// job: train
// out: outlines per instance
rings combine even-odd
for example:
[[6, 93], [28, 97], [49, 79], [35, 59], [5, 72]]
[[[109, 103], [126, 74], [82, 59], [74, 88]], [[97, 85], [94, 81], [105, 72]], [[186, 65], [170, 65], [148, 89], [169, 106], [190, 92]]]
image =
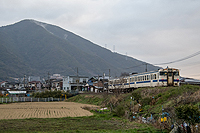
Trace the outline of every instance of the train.
[[167, 68], [169, 67], [163, 69], [159, 69], [155, 71], [144, 72], [144, 73], [131, 74], [128, 76], [126, 76], [119, 78], [110, 79], [108, 83], [108, 91], [110, 92], [114, 92], [118, 91], [123, 92], [129, 92], [133, 90], [134, 89], [144, 87], [148, 87], [167, 86], [178, 86], [180, 85], [179, 81], [180, 77], [179, 73], [179, 69], [171, 68]]

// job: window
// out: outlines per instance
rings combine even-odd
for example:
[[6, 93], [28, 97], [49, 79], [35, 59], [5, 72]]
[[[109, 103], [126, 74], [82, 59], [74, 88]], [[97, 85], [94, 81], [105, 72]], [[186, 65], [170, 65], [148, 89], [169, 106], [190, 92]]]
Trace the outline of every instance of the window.
[[134, 77], [132, 77], [131, 80], [131, 82], [134, 82]]
[[179, 76], [179, 72], [177, 71], [172, 73], [175, 75], [173, 76]]
[[162, 72], [161, 70], [160, 75], [163, 76], [167, 75], [167, 72], [163, 71]]
[[86, 83], [86, 79], [83, 79], [83, 83]]
[[150, 75], [147, 75], [147, 80], [149, 80]]

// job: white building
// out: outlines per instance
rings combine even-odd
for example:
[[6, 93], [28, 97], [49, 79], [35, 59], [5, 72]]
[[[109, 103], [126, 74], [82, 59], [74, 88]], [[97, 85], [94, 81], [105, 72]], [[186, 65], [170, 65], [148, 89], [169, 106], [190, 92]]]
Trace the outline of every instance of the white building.
[[[64, 77], [63, 80], [63, 90], [66, 91], [71, 91], [69, 92], [74, 91], [82, 91], [84, 86], [87, 82], [89, 78], [90, 77], [80, 76], [76, 77], [78, 76], [66, 76], [68, 77]], [[78, 86], [78, 90], [77, 88]]]
[[54, 75], [49, 78], [52, 79], [64, 79], [62, 78], [64, 77], [59, 74], [52, 74]]
[[41, 81], [41, 80], [39, 76], [29, 76], [28, 79], [29, 82], [36, 81]]

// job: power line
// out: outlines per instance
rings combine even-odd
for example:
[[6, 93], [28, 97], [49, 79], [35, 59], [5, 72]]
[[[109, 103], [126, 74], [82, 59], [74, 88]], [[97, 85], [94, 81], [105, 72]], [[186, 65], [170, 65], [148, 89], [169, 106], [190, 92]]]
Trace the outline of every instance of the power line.
[[[162, 63], [154, 64], [151, 65], [162, 65], [175, 63], [186, 60], [195, 56], [196, 56], [200, 54], [200, 51], [199, 51], [195, 53], [180, 59], [174, 61]], [[147, 63], [142, 63], [142, 64], [134, 66], [133, 66], [126, 68], [123, 69], [129, 69], [137, 67], [144, 65], [147, 65]]]
[[184, 57], [184, 58], [173, 61], [164, 63], [156, 64], [153, 65], [162, 65], [175, 63], [183, 61], [198, 55], [200, 54], [200, 51], [197, 52], [191, 55]]

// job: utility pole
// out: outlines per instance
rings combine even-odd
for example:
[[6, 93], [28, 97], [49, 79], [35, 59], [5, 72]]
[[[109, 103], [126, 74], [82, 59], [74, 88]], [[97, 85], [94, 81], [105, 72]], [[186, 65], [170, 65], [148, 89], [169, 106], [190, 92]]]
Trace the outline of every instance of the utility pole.
[[104, 91], [104, 79], [105, 73], [103, 73], [103, 78], [102, 82], [103, 86], [103, 93]]
[[[110, 68], [109, 70], [109, 75], [108, 82], [111, 82], [110, 81]], [[107, 92], [108, 94], [109, 88], [108, 90], [109, 86], [108, 85]], [[108, 83], [108, 84], [109, 84], [110, 83]]]
[[110, 79], [110, 68], [109, 70], [109, 81]]
[[78, 66], [77, 69], [77, 82], [76, 80], [77, 84], [77, 90], [79, 90], [78, 87], [78, 81], [79, 83], [78, 74]]
[[98, 75], [98, 83], [97, 81], [98, 90], [99, 92], [99, 73]]
[[50, 91], [50, 80], [49, 75], [50, 75], [48, 71], [48, 88]]
[[26, 87], [28, 87], [28, 84], [29, 80], [28, 79], [28, 75], [26, 79], [27, 80]]
[[23, 81], [24, 83], [24, 89], [25, 87], [25, 73], [24, 75]]
[[147, 62], [146, 64], [146, 73], [147, 71]]

